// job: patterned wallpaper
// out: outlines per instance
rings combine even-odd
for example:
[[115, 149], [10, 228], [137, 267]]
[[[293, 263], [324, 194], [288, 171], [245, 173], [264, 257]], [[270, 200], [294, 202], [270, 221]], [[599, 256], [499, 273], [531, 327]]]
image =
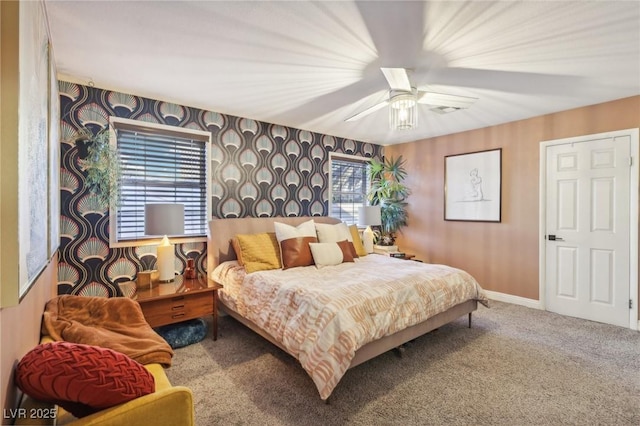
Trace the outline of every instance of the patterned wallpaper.
[[[108, 126], [109, 115], [212, 132], [211, 160], [212, 174], [212, 215], [217, 218], [263, 216], [328, 215], [328, 169], [330, 152], [381, 158], [382, 146], [257, 121], [106, 90], [60, 81], [59, 85], [61, 106], [61, 242], [59, 251], [58, 294], [112, 296], [120, 294], [118, 282], [134, 280], [138, 271], [155, 268], [156, 246], [147, 246], [109, 249], [109, 208], [98, 200], [84, 185], [85, 174], [77, 163], [86, 153], [86, 147], [73, 142], [80, 126], [90, 128], [94, 133]], [[186, 258], [194, 258], [199, 272], [204, 274], [206, 267], [206, 243], [176, 244], [176, 272], [181, 273], [186, 265]]]

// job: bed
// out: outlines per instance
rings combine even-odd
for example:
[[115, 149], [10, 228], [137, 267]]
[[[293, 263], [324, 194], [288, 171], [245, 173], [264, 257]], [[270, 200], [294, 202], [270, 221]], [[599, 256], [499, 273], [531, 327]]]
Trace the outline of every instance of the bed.
[[471, 325], [471, 315], [477, 308], [479, 302], [488, 307], [488, 301], [482, 289], [472, 276], [464, 271], [446, 266], [397, 259], [375, 254], [360, 257], [354, 261], [326, 267], [305, 266], [248, 273], [238, 262], [236, 253], [231, 242], [236, 235], [273, 232], [275, 221], [296, 227], [312, 219], [316, 223], [332, 225], [339, 224], [339, 220], [329, 217], [274, 217], [268, 218], [214, 219], [209, 224], [207, 268], [212, 278], [226, 287], [218, 291], [220, 309], [297, 359], [315, 383], [321, 398], [326, 401], [347, 370], [467, 314]]

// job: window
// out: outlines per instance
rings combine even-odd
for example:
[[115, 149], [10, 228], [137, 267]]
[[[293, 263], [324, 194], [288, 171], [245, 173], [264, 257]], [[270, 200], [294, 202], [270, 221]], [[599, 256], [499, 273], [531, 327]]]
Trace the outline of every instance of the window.
[[175, 242], [202, 241], [206, 239], [208, 220], [210, 216], [210, 200], [208, 186], [208, 145], [211, 133], [172, 126], [145, 123], [111, 117], [112, 137], [111, 142], [116, 144], [120, 158], [121, 172], [119, 188], [119, 203], [111, 212], [110, 242], [112, 247], [140, 245], [140, 240], [149, 239], [144, 232], [144, 211], [146, 203], [178, 203], [184, 205], [184, 236]]
[[367, 193], [369, 188], [368, 175], [368, 159], [362, 157], [332, 154], [330, 156], [330, 192], [329, 215], [339, 219], [348, 224], [357, 224], [358, 220], [358, 207], [367, 205]]

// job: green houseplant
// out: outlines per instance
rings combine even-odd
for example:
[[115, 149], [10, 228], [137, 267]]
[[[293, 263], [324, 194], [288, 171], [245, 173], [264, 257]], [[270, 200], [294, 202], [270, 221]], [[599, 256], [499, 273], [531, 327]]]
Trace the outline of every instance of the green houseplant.
[[371, 185], [370, 189], [368, 193], [368, 198], [371, 205], [379, 205], [381, 208], [381, 229], [380, 234], [377, 239], [377, 243], [383, 245], [393, 245], [395, 241], [397, 231], [402, 227], [407, 225], [407, 213], [406, 209], [407, 205], [405, 201], [410, 192], [409, 188], [403, 182], [407, 175], [406, 169], [404, 167], [405, 161], [401, 155], [395, 159], [393, 157], [380, 161], [376, 159], [370, 160], [368, 173]]
[[82, 170], [87, 173], [85, 183], [91, 192], [97, 196], [100, 203], [105, 206], [118, 203], [118, 186], [121, 173], [119, 158], [116, 148], [110, 145], [109, 134], [109, 129], [103, 129], [94, 134], [90, 129], [82, 128], [77, 133], [76, 144], [84, 144], [86, 151], [86, 155], [79, 159], [79, 164]]

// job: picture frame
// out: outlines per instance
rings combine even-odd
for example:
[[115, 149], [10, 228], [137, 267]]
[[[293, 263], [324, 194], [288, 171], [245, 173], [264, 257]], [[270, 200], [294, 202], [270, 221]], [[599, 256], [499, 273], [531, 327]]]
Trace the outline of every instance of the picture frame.
[[49, 95], [50, 76], [49, 57], [49, 42], [45, 15], [42, 4], [35, 2], [20, 2], [20, 28], [26, 28], [20, 35], [20, 59], [18, 143], [18, 215], [19, 291], [19, 297], [23, 297], [28, 291], [49, 262], [49, 233], [50, 217], [49, 206], [50, 182]]
[[60, 243], [60, 213], [61, 209], [60, 192], [60, 124], [60, 101], [54, 53], [52, 44], [49, 41], [48, 46], [49, 76], [48, 96], [49, 104], [49, 127], [48, 131], [49, 165], [49, 233], [48, 256], [50, 260], [57, 253]]
[[449, 221], [496, 222], [501, 222], [501, 210], [502, 148], [445, 156], [444, 203], [444, 220]]

